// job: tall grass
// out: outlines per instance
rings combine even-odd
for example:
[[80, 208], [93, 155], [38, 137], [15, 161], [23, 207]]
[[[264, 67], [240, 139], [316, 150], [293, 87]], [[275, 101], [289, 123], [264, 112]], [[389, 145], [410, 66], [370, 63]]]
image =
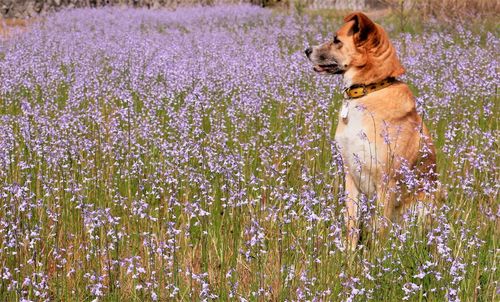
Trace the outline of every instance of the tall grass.
[[287, 16], [248, 6], [180, 9], [175, 12], [111, 9], [66, 11], [53, 15], [27, 33], [2, 42], [0, 54], [0, 296], [2, 301], [31, 300], [91, 301], [249, 300], [414, 301], [493, 301], [498, 299], [498, 116], [498, 36], [488, 32], [479, 37], [462, 28], [455, 33], [431, 32], [397, 35], [394, 42], [408, 72], [404, 79], [416, 93], [417, 102], [437, 145], [440, 181], [449, 193], [443, 205], [429, 214], [433, 221], [428, 229], [410, 218], [404, 225], [394, 225], [387, 240], [366, 244], [353, 253], [345, 249], [341, 161], [333, 140], [341, 98], [339, 79], [314, 75], [301, 51], [307, 44], [328, 39], [339, 24], [305, 16]]

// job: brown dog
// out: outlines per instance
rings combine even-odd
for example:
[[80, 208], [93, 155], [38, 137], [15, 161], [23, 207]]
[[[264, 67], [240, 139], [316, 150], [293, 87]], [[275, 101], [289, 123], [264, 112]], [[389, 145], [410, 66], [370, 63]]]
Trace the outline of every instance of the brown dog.
[[[379, 232], [386, 230], [389, 222], [398, 221], [406, 211], [415, 205], [417, 200], [425, 200], [435, 189], [436, 180], [435, 167], [435, 150], [428, 131], [416, 110], [414, 98], [408, 86], [396, 79], [404, 70], [385, 31], [362, 13], [356, 12], [344, 17], [345, 24], [337, 31], [332, 41], [305, 50], [306, 54], [313, 64], [316, 72], [327, 74], [342, 74], [345, 86], [345, 98], [341, 110], [335, 138], [343, 159], [345, 179], [346, 199], [346, 215], [347, 237], [350, 248], [357, 247], [362, 212], [368, 212], [375, 218], [374, 211], [379, 211], [385, 219], [385, 223], [378, 223], [374, 218], [370, 223], [371, 227]], [[376, 201], [374, 209], [363, 209], [362, 200]]]

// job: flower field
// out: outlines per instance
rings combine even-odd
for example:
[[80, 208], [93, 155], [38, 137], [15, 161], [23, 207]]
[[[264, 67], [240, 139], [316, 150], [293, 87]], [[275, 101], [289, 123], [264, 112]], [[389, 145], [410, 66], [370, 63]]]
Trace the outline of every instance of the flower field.
[[305, 47], [329, 39], [340, 24], [311, 16], [288, 15], [250, 6], [185, 8], [172, 11], [109, 8], [65, 10], [34, 24], [30, 30], [0, 41], [0, 301], [293, 301], [494, 301], [500, 298], [499, 245], [500, 224], [499, 185], [499, 76], [500, 40], [497, 33], [476, 33], [460, 28], [453, 32], [430, 30], [414, 34], [389, 32], [407, 72], [402, 79], [410, 85], [437, 147], [439, 180], [447, 195], [429, 216], [431, 223], [426, 227], [409, 217], [403, 225], [394, 225], [388, 237], [351, 251], [345, 247], [344, 206], [341, 160], [333, 139], [342, 98], [340, 77], [316, 75], [303, 52]]

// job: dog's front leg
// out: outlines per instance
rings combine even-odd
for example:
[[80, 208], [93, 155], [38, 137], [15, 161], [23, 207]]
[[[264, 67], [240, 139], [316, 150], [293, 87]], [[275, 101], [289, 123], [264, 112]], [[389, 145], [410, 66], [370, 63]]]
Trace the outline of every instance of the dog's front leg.
[[378, 234], [380, 238], [385, 238], [392, 224], [395, 215], [395, 211], [400, 208], [401, 198], [402, 198], [400, 189], [398, 187], [395, 179], [390, 179], [386, 184], [380, 185], [377, 191], [377, 207], [378, 211], [373, 215], [372, 220], [372, 225], [376, 234]]
[[345, 175], [346, 199], [346, 210], [345, 217], [347, 240], [347, 245], [351, 250], [355, 250], [358, 243], [360, 234], [359, 225], [359, 197], [360, 193], [357, 187], [353, 178], [348, 174]]

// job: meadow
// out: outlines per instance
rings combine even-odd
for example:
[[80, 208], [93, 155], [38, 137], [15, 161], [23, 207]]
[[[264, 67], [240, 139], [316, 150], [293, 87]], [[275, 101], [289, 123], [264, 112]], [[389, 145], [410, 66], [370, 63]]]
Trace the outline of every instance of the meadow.
[[251, 6], [181, 8], [175, 11], [107, 8], [65, 10], [33, 24], [29, 30], [0, 40], [0, 301], [481, 301], [498, 301], [500, 293], [499, 250], [499, 102], [498, 98], [500, 43], [498, 32], [474, 31], [460, 26], [452, 30], [432, 30], [431, 26], [417, 33], [398, 32], [388, 23], [387, 28], [407, 72], [401, 79], [409, 84], [437, 147], [439, 180], [447, 196], [429, 215], [432, 221], [428, 229], [410, 218], [404, 225], [394, 225], [388, 237], [350, 252], [345, 246], [344, 199], [340, 157], [333, 139], [342, 98], [340, 77], [315, 75], [303, 52], [306, 46], [329, 40], [342, 19], [328, 20], [318, 16], [286, 14]]

